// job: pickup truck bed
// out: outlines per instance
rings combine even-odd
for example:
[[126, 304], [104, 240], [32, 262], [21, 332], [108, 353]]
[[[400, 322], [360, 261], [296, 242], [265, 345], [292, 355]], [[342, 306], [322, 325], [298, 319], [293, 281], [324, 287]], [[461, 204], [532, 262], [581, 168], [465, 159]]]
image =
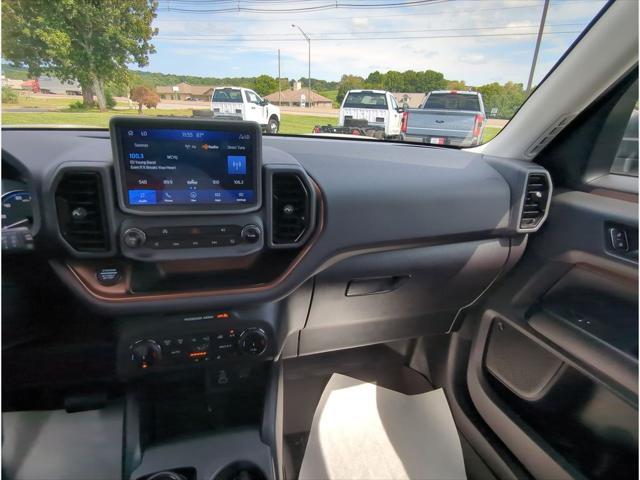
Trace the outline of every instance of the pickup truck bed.
[[471, 111], [430, 110], [414, 109], [409, 109], [408, 113], [405, 139], [409, 141], [422, 141], [426, 143], [430, 143], [465, 146], [470, 146], [473, 142], [473, 133], [475, 125], [477, 112]]
[[407, 141], [420, 142], [441, 145], [451, 145], [465, 147], [478, 145], [481, 141], [486, 118], [481, 93], [467, 91], [463, 92], [453, 91], [432, 91], [427, 94], [420, 109], [407, 109], [405, 124], [403, 128], [403, 139]]

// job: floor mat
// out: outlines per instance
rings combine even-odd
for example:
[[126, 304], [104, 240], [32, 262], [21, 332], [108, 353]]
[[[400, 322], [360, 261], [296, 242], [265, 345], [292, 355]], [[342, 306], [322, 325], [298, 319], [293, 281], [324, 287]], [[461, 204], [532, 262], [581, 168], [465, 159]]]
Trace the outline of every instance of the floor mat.
[[284, 450], [287, 478], [296, 479], [299, 473], [309, 433], [316, 408], [324, 390], [333, 373], [339, 373], [403, 393], [413, 395], [434, 390], [428, 380], [417, 372], [405, 366], [405, 357], [396, 351], [383, 344], [363, 347], [289, 359], [284, 362], [285, 385], [284, 390]]
[[461, 446], [457, 431], [442, 389], [415, 395], [406, 395], [343, 375], [334, 374], [325, 388], [315, 413], [299, 476], [300, 480], [325, 479], [418, 479], [457, 480], [466, 478]]
[[3, 471], [11, 480], [113, 480], [121, 477], [123, 409], [119, 405], [103, 409], [76, 413], [68, 413], [63, 410], [10, 412], [3, 413], [3, 442], [2, 455]]

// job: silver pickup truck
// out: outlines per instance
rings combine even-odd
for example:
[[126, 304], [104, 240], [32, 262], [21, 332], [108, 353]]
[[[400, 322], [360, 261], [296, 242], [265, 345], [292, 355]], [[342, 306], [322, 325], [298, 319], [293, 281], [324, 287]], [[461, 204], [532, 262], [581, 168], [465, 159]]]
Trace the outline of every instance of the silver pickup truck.
[[426, 143], [440, 145], [450, 145], [466, 147], [478, 145], [482, 142], [482, 136], [486, 120], [485, 112], [481, 94], [477, 92], [461, 91], [433, 91], [428, 93], [418, 109], [410, 109], [406, 111], [401, 130], [401, 136], [404, 141]]

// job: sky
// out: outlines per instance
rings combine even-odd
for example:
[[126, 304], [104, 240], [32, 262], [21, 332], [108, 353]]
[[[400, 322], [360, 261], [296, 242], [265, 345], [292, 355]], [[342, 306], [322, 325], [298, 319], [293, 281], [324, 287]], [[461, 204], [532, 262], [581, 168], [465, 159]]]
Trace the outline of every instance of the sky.
[[[468, 85], [512, 81], [526, 84], [532, 61], [544, 0], [434, 0], [430, 1], [382, 0], [160, 0], [154, 25], [160, 30], [152, 42], [158, 51], [151, 55], [146, 71], [216, 77], [255, 76], [265, 74], [278, 77], [278, 48], [281, 53], [281, 77], [298, 78], [307, 76], [308, 44], [300, 32], [292, 24], [300, 26], [311, 38], [311, 77], [338, 81], [342, 74], [367, 75], [373, 71], [437, 70], [443, 73], [447, 79], [465, 80]], [[551, 0], [534, 81], [539, 82], [606, 2], [602, 0]], [[313, 9], [326, 6], [333, 8], [322, 10], [290, 11], [301, 9]], [[231, 9], [235, 11], [210, 12]], [[346, 3], [360, 8], [347, 7]]]

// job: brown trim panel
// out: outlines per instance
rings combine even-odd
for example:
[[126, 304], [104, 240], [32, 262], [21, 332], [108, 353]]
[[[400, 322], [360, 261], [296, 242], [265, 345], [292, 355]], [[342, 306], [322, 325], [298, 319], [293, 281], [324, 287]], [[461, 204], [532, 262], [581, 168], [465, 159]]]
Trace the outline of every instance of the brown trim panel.
[[113, 286], [103, 286], [96, 280], [95, 269], [99, 261], [102, 266], [109, 261], [100, 261], [92, 260], [88, 261], [77, 260], [67, 261], [63, 268], [67, 269], [80, 287], [91, 295], [94, 299], [104, 302], [121, 304], [207, 297], [253, 293], [268, 291], [280, 285], [294, 270], [315, 244], [324, 230], [324, 220], [325, 212], [322, 192], [317, 184], [312, 179], [311, 181], [317, 195], [317, 219], [314, 233], [307, 243], [284, 271], [271, 282], [240, 287], [178, 292], [144, 293], [135, 294], [131, 293], [131, 278], [132, 268], [129, 262], [120, 260], [111, 263], [123, 268], [123, 281]]

